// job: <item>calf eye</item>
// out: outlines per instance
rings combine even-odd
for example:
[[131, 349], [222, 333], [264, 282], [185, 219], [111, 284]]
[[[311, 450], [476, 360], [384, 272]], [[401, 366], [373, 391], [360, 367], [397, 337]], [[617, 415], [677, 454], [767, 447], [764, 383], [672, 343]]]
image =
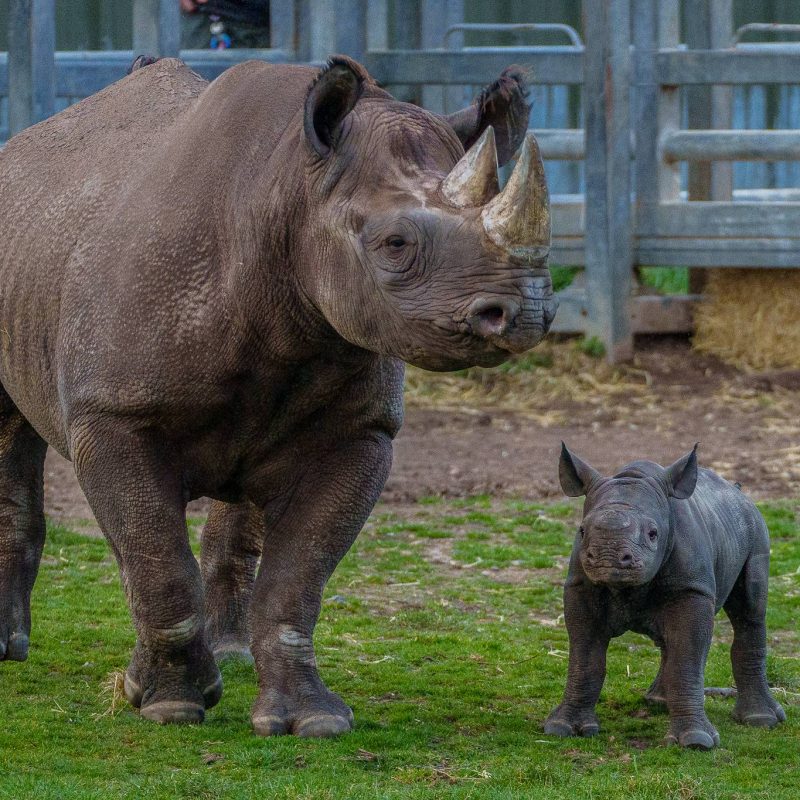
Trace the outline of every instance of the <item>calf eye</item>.
[[580, 526], [579, 529], [579, 534], [581, 538], [583, 538], [585, 533], [585, 531], [584, 526]]
[[658, 536], [657, 531], [655, 528], [651, 528], [648, 533], [649, 540], [652, 542], [655, 542]]

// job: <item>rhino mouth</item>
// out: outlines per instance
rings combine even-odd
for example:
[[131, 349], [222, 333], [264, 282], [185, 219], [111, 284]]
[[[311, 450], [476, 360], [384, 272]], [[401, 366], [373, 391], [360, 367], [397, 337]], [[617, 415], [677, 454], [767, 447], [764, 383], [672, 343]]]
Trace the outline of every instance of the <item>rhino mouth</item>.
[[600, 585], [612, 587], [619, 586], [635, 586], [647, 582], [643, 563], [637, 563], [629, 567], [622, 568], [611, 566], [602, 566], [584, 567], [584, 571], [591, 582]]

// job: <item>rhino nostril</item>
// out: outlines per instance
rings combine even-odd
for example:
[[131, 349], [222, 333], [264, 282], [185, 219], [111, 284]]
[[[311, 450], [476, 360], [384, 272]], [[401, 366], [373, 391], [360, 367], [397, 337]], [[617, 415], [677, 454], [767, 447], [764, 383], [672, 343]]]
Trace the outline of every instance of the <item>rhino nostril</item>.
[[595, 562], [596, 558], [596, 556], [595, 552], [591, 549], [590, 549], [586, 551], [586, 554], [587, 560], [591, 563]]
[[474, 334], [487, 338], [491, 336], [501, 336], [509, 332], [513, 326], [514, 320], [518, 311], [518, 307], [513, 301], [493, 298], [484, 298], [473, 303], [469, 311], [468, 320]]

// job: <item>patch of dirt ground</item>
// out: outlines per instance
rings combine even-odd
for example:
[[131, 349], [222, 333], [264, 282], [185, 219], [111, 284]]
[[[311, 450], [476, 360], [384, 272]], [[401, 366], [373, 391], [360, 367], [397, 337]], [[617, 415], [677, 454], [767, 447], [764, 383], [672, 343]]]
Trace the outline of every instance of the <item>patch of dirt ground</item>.
[[[672, 462], [699, 441], [701, 463], [738, 482], [755, 498], [800, 496], [800, 389], [796, 380], [784, 380], [781, 373], [749, 374], [734, 369], [711, 357], [698, 355], [684, 337], [655, 337], [639, 341], [633, 364], [613, 368], [580, 352], [574, 341], [555, 340], [536, 350], [529, 363], [504, 371], [470, 371], [466, 375], [438, 376], [418, 371], [410, 372], [405, 424], [396, 441], [394, 465], [382, 499], [388, 504], [404, 505], [430, 495], [458, 497], [486, 493], [539, 500], [561, 497], [557, 479], [557, 463], [561, 441], [607, 474], [634, 458], [650, 458], [663, 464]], [[77, 484], [70, 464], [51, 451], [46, 462], [46, 512], [55, 519], [91, 519], [91, 512]], [[190, 507], [190, 513], [202, 513], [208, 505], [200, 500]]]

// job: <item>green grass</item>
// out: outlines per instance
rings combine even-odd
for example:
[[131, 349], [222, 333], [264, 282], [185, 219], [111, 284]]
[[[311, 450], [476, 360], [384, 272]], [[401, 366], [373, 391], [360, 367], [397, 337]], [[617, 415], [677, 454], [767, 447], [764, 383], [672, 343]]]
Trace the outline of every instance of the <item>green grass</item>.
[[[642, 285], [650, 287], [663, 294], [687, 294], [689, 290], [689, 270], [684, 267], [640, 267], [638, 271], [639, 279]], [[561, 291], [571, 285], [576, 275], [581, 271], [582, 267], [552, 265], [551, 269], [554, 291]]]
[[[743, 728], [730, 721], [731, 700], [709, 698], [706, 710], [722, 736], [722, 747], [706, 754], [663, 745], [667, 715], [645, 707], [642, 696], [657, 668], [657, 651], [646, 638], [631, 633], [611, 643], [606, 684], [598, 709], [603, 731], [596, 738], [559, 740], [543, 735], [542, 721], [559, 699], [565, 681], [567, 638], [561, 615], [561, 588], [576, 522], [577, 504], [505, 501], [483, 496], [457, 502], [430, 497], [402, 516], [380, 507], [329, 584], [316, 639], [320, 669], [328, 684], [354, 707], [356, 731], [338, 740], [257, 739], [249, 729], [249, 710], [257, 691], [252, 667], [239, 663], [225, 664], [225, 695], [201, 727], [161, 727], [142, 720], [124, 703], [112, 710], [107, 676], [124, 668], [134, 640], [115, 565], [104, 542], [51, 526], [34, 598], [32, 648], [27, 664], [0, 663], [0, 798], [269, 798], [632, 798], [794, 798], [800, 726], [800, 668], [797, 621], [800, 614], [800, 535], [794, 502], [763, 505], [773, 534], [768, 675], [788, 713], [788, 723], [772, 731]], [[709, 660], [707, 683], [730, 685], [729, 624], [720, 620]]]

